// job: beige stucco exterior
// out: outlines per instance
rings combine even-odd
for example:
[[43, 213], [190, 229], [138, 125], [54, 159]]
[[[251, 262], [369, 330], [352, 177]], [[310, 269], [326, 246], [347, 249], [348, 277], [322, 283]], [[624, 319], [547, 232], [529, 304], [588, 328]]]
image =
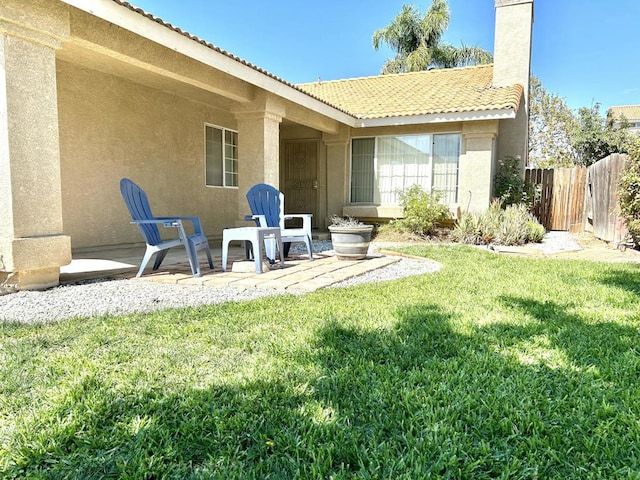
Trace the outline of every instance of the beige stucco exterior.
[[463, 211], [477, 212], [485, 210], [491, 201], [493, 190], [493, 180], [496, 164], [496, 152], [495, 143], [498, 132], [498, 121], [486, 121], [473, 124], [466, 124], [463, 131], [463, 152], [460, 159], [459, 191], [458, 208]]
[[22, 288], [44, 288], [58, 284], [59, 267], [71, 260], [69, 237], [63, 234], [61, 207], [61, 191], [56, 92], [55, 53], [69, 35], [66, 6], [58, 4], [52, 5], [45, 0], [25, 4], [16, 0], [6, 0], [0, 6], [0, 155], [0, 271], [0, 283]]
[[60, 118], [60, 143], [63, 192], [62, 201], [65, 233], [71, 237], [73, 248], [141, 242], [137, 227], [128, 224], [129, 215], [120, 197], [119, 182], [122, 177], [131, 178], [145, 189], [156, 215], [175, 215], [184, 212], [200, 216], [205, 232], [218, 231], [234, 225], [238, 215], [237, 190], [204, 186], [204, 123], [237, 130], [237, 123], [234, 114], [125, 79], [62, 61], [58, 61], [58, 91]]
[[607, 120], [614, 122], [614, 125], [621, 127], [623, 124], [622, 120], [624, 120], [625, 130], [636, 135], [640, 135], [640, 105], [621, 105], [619, 106], [613, 106], [608, 109], [607, 114]]
[[500, 127], [500, 134], [497, 140], [497, 155], [499, 159], [508, 156], [520, 156], [522, 169], [526, 163], [528, 152], [528, 136], [522, 132], [528, 132], [529, 92], [531, 53], [531, 43], [534, 9], [533, 0], [496, 0], [496, 18], [494, 48], [494, 86], [501, 86], [519, 84], [523, 86], [523, 97], [520, 103], [520, 107], [514, 120], [502, 121]]
[[[365, 136], [407, 134], [461, 133], [462, 147], [459, 168], [459, 201], [452, 209], [482, 210], [489, 205], [498, 144], [505, 131], [514, 138], [522, 134], [514, 120], [491, 120], [363, 127], [350, 115], [309, 96], [285, 82], [111, 0], [4, 0], [0, 6], [0, 177], [0, 281], [21, 288], [45, 288], [58, 283], [59, 267], [71, 261], [71, 249], [143, 242], [119, 195], [119, 179], [129, 177], [145, 189], [156, 215], [198, 215], [211, 242], [219, 241], [223, 229], [241, 224], [248, 209], [244, 193], [255, 183], [264, 182], [279, 186], [283, 181], [281, 153], [286, 142], [305, 141], [316, 145], [317, 165], [317, 225], [324, 229], [331, 214], [389, 218], [402, 214], [396, 205], [349, 205], [351, 138]], [[238, 132], [238, 187], [228, 188], [205, 186], [204, 125], [213, 125]], [[511, 140], [504, 139], [505, 149], [509, 149]]]

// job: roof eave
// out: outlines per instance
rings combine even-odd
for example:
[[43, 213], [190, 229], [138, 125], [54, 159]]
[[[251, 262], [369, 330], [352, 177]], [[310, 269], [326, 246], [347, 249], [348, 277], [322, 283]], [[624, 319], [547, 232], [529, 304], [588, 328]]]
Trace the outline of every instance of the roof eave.
[[98, 0], [90, 2], [83, 0], [61, 0], [62, 2], [148, 39], [174, 51], [178, 52], [214, 68], [276, 95], [317, 112], [344, 124], [354, 126], [356, 118], [303, 92], [294, 86], [230, 55], [199, 42], [143, 15], [111, 0]]
[[468, 112], [462, 112], [440, 113], [423, 115], [401, 116], [388, 117], [368, 119], [358, 119], [356, 123], [357, 128], [395, 126], [437, 123], [466, 122], [472, 121], [495, 120], [512, 119], [516, 117], [516, 111], [512, 108], [506, 108]]

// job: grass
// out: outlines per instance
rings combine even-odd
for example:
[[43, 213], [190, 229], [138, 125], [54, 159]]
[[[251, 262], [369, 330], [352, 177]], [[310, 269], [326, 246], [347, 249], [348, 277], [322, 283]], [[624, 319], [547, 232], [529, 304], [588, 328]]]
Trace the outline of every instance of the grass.
[[635, 265], [614, 265], [498, 256], [466, 247], [422, 247], [408, 250], [443, 263], [441, 272], [387, 283], [321, 291], [300, 297], [278, 297], [248, 302], [130, 316], [76, 319], [45, 326], [0, 325], [0, 478], [77, 479], [250, 479], [587, 478], [640, 478], [640, 269]]

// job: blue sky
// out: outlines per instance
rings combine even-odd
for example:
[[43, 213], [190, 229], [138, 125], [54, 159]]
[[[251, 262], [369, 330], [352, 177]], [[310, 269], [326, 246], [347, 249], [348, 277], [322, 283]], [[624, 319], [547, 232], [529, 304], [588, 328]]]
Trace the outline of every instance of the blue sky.
[[[392, 52], [386, 49], [375, 51], [370, 40], [374, 31], [385, 26], [397, 15], [404, 3], [413, 3], [424, 13], [432, 0], [326, 0], [313, 2], [301, 0], [179, 0], [129, 0], [135, 5], [292, 83], [376, 75]], [[640, 23], [640, 0], [535, 0], [535, 17], [533, 35], [532, 71], [541, 81], [545, 89], [564, 98], [570, 108], [589, 107], [597, 102], [602, 105], [602, 113], [611, 105], [640, 104], [640, 49], [637, 44], [638, 30]], [[449, 0], [451, 20], [445, 39], [455, 45], [476, 45], [493, 52], [494, 0]]]

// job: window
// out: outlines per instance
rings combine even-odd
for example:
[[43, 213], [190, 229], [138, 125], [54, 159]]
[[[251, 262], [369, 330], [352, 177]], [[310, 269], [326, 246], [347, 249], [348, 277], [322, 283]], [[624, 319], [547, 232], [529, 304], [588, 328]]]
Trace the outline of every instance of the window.
[[238, 156], [237, 152], [238, 144], [237, 132], [210, 125], [205, 125], [205, 154], [206, 186], [238, 187]]
[[399, 204], [398, 193], [407, 189], [414, 184], [420, 185], [428, 192], [441, 191], [443, 203], [450, 204], [457, 202], [458, 178], [458, 168], [460, 152], [460, 134], [441, 134], [437, 135], [421, 135], [389, 136], [369, 138], [357, 138], [352, 140], [351, 185], [351, 203]]
[[374, 162], [375, 154], [375, 138], [365, 138], [361, 139], [353, 139], [352, 144], [351, 192], [351, 202], [372, 202], [374, 197], [374, 183], [375, 185], [374, 174], [375, 166]]
[[458, 198], [458, 173], [460, 150], [460, 135], [434, 135], [433, 140], [433, 170], [432, 191], [439, 191], [442, 195], [442, 202], [446, 204], [452, 204], [457, 202]]

